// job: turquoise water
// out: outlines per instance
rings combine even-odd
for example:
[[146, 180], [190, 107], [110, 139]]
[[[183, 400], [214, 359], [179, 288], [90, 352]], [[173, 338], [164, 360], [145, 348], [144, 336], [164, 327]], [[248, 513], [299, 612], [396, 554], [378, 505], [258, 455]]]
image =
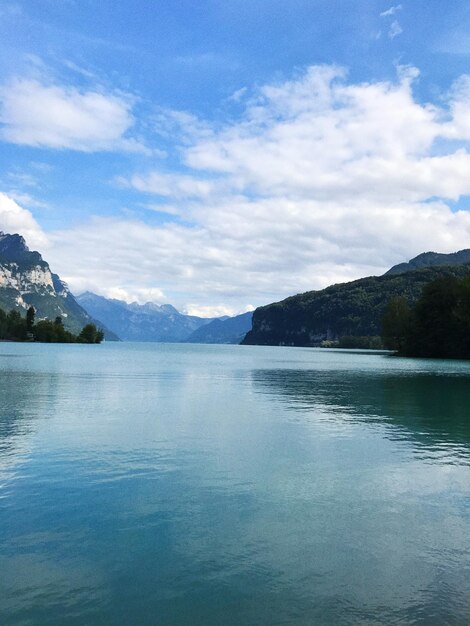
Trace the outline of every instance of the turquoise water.
[[470, 363], [397, 359], [382, 355], [290, 348], [140, 344], [105, 344], [100, 346], [13, 344], [0, 344], [0, 623], [9, 625], [286, 624], [468, 624], [470, 620]]

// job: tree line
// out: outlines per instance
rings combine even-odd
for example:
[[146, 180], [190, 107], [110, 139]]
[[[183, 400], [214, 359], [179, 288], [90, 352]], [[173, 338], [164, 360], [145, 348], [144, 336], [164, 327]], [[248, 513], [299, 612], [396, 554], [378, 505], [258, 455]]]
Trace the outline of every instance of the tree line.
[[470, 275], [460, 279], [453, 276], [447, 276], [436, 279], [424, 286], [422, 293], [414, 306], [410, 306], [404, 297], [393, 297], [387, 305], [382, 322], [382, 339], [385, 347], [403, 356], [441, 358], [449, 358], [470, 359]]
[[96, 344], [101, 343], [104, 337], [103, 331], [91, 323], [84, 326], [80, 333], [77, 336], [65, 328], [61, 316], [57, 316], [54, 321], [43, 319], [36, 322], [35, 309], [31, 306], [27, 311], [24, 318], [18, 310], [12, 310], [7, 313], [0, 308], [0, 340], [19, 341], [30, 341], [50, 343], [77, 343]]

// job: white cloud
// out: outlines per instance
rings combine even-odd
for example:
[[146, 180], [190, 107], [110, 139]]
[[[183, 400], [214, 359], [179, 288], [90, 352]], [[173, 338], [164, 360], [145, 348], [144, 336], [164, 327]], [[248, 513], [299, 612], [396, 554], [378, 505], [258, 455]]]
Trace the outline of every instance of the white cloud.
[[[215, 317], [232, 316], [252, 309], [249, 308], [245, 308], [240, 311], [236, 311], [233, 307], [223, 305], [215, 306], [203, 306], [189, 303], [184, 311], [185, 314], [190, 315], [206, 318]], [[247, 305], [248, 307], [251, 305]]]
[[395, 15], [395, 14], [403, 9], [403, 7], [400, 3], [399, 5], [393, 6], [388, 9], [380, 13], [380, 17], [387, 17]]
[[167, 299], [163, 291], [157, 288], [139, 288], [138, 286], [134, 286], [134, 288], [126, 289], [122, 287], [99, 288], [95, 291], [101, 294], [108, 298], [116, 299], [130, 303], [136, 302], [141, 303], [145, 303], [150, 302], [162, 304], [167, 302]]
[[28, 79], [16, 79], [0, 87], [0, 121], [2, 125], [0, 131], [0, 138], [5, 141], [17, 144], [47, 148], [80, 150], [87, 152], [105, 150], [121, 150], [140, 151], [145, 149], [138, 141], [128, 136], [135, 121], [131, 111], [133, 103], [131, 97], [121, 94], [107, 94], [101, 91], [81, 91], [74, 87], [68, 87], [52, 84], [44, 84], [36, 80]]
[[401, 68], [401, 82], [351, 85], [344, 81], [342, 71], [331, 68], [312, 68], [302, 80], [263, 89], [260, 99], [247, 110], [246, 119], [188, 147], [185, 152], [186, 164], [207, 174], [218, 173], [237, 191], [241, 189], [265, 196], [297, 198], [335, 199], [348, 202], [357, 197], [379, 202], [427, 199], [434, 196], [453, 198], [468, 192], [468, 184], [461, 170], [469, 165], [469, 155], [463, 150], [435, 157], [431, 149], [436, 139], [449, 133], [449, 125], [441, 121], [442, 112], [431, 106], [423, 106], [413, 101], [412, 80], [417, 75], [413, 68]]
[[470, 141], [470, 75], [463, 75], [454, 85], [449, 100], [449, 104], [451, 112], [451, 118], [447, 126], [447, 131], [446, 135], [450, 138], [455, 139], [465, 139]]
[[397, 20], [394, 20], [390, 26], [388, 34], [389, 38], [393, 40], [394, 39], [398, 36], [403, 33], [403, 29], [400, 24]]
[[[470, 194], [470, 155], [467, 150], [468, 132], [468, 77], [463, 77], [452, 89], [448, 102], [439, 106], [416, 102], [412, 84], [418, 73], [412, 68], [400, 68], [397, 82], [351, 83], [342, 69], [334, 67], [314, 67], [290, 81], [260, 88], [239, 120], [221, 127], [183, 115], [171, 114], [173, 137], [182, 139], [179, 147], [187, 174], [152, 172], [127, 176], [126, 182], [146, 194], [164, 195], [172, 212], [182, 215], [182, 223], [148, 224], [133, 217], [95, 218], [89, 222], [51, 235], [50, 260], [75, 290], [123, 290], [132, 298], [141, 298], [147, 289], [161, 303], [161, 296], [182, 310], [240, 312], [248, 300], [257, 306], [299, 292], [384, 271], [392, 265], [429, 249], [447, 253], [470, 246], [470, 212], [452, 209], [446, 202]], [[198, 131], [188, 135], [187, 119]]]
[[230, 101], [235, 102], [239, 102], [243, 99], [246, 94], [248, 90], [247, 87], [242, 87], [231, 94], [227, 100]]
[[135, 188], [140, 191], [164, 197], [171, 197], [176, 199], [196, 197], [197, 198], [205, 198], [221, 187], [216, 180], [203, 179], [199, 177], [177, 174], [168, 174], [154, 171], [144, 175], [134, 175], [128, 180], [121, 178], [117, 180], [118, 183]]
[[6, 195], [17, 203], [22, 206], [26, 206], [30, 209], [47, 209], [48, 207], [47, 203], [42, 202], [28, 193], [23, 191], [19, 191], [15, 189], [8, 189]]
[[47, 244], [47, 239], [44, 233], [29, 211], [23, 208], [13, 199], [4, 193], [0, 192], [0, 231], [9, 234], [18, 233], [25, 237], [29, 245], [33, 248], [44, 249]]
[[6, 179], [12, 184], [17, 185], [21, 187], [33, 188], [38, 187], [39, 183], [35, 176], [28, 172], [18, 170], [9, 171], [6, 175]]

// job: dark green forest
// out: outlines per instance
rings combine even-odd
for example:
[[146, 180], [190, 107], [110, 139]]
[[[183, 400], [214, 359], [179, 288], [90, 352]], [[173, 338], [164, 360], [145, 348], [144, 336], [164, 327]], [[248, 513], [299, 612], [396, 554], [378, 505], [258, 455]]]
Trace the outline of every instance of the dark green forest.
[[334, 285], [319, 291], [312, 291], [290, 297], [280, 302], [257, 308], [253, 315], [252, 329], [242, 342], [246, 344], [309, 346], [329, 345], [348, 348], [369, 348], [380, 347], [380, 340], [382, 321], [388, 301], [400, 296], [412, 309], [419, 299], [425, 285], [442, 276], [459, 279], [470, 274], [470, 263], [461, 265], [422, 268], [399, 274], [387, 274], [383, 276], [363, 278], [352, 282]]
[[0, 340], [9, 341], [26, 342], [24, 341], [51, 343], [79, 343], [94, 344], [101, 343], [104, 336], [103, 331], [99, 329], [92, 323], [85, 325], [79, 334], [75, 335], [65, 328], [61, 317], [57, 316], [54, 321], [43, 319], [36, 322], [35, 317], [35, 309], [31, 306], [23, 317], [18, 310], [12, 310], [7, 313], [0, 308]]
[[412, 305], [401, 295], [390, 300], [385, 310], [382, 322], [382, 339], [385, 346], [402, 356], [442, 358], [470, 359], [470, 276], [459, 278], [452, 276], [445, 276], [437, 279], [424, 286], [420, 298]]

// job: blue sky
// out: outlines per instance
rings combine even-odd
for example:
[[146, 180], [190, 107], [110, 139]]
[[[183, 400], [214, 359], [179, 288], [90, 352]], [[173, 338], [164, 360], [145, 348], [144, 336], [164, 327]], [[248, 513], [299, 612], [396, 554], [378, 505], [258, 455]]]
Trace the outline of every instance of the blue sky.
[[448, 251], [470, 246], [469, 196], [470, 86], [470, 3], [452, 1], [310, 0], [115, 1], [39, 0], [0, 3], [0, 230], [21, 230], [76, 292], [86, 289], [129, 300], [171, 302], [181, 309], [202, 314], [239, 312], [301, 291], [381, 271], [426, 249]]

